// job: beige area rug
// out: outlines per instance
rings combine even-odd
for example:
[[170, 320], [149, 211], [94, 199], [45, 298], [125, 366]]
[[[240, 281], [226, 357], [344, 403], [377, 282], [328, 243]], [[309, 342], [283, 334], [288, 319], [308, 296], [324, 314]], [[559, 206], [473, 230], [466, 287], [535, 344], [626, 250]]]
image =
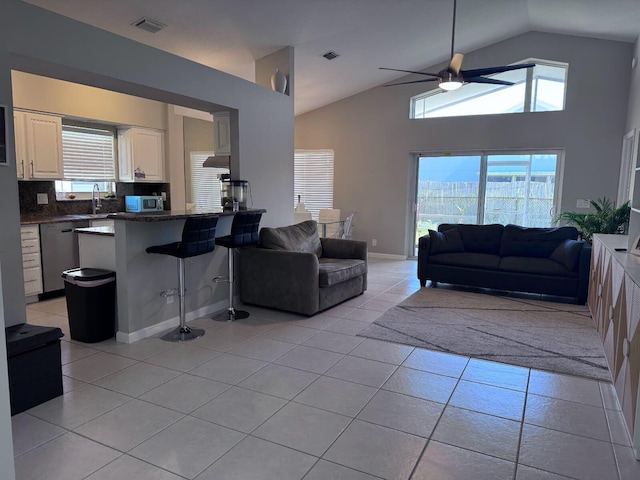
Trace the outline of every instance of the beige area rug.
[[443, 288], [422, 288], [399, 305], [388, 310], [372, 324], [358, 334], [360, 336], [416, 346], [455, 354], [606, 381], [611, 381], [601, 342], [587, 307], [532, 299]]

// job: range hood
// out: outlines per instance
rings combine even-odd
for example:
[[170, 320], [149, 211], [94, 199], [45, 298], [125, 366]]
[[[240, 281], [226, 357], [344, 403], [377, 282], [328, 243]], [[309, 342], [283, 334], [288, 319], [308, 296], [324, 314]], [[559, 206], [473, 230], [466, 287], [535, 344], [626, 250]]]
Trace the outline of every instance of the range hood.
[[205, 167], [230, 169], [230, 155], [213, 155], [215, 156], [210, 156], [206, 158], [202, 166]]

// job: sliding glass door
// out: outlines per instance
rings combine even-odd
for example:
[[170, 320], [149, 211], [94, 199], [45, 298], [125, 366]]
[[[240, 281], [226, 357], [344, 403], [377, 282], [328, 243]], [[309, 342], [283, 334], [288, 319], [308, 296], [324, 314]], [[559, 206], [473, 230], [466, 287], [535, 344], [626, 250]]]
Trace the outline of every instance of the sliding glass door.
[[548, 227], [552, 225], [557, 194], [557, 177], [561, 169], [561, 151], [539, 151], [535, 152], [509, 152], [456, 155], [418, 155], [417, 160], [417, 181], [415, 211], [414, 245], [413, 252], [416, 256], [418, 238], [442, 223], [505, 224], [509, 223], [533, 227]]

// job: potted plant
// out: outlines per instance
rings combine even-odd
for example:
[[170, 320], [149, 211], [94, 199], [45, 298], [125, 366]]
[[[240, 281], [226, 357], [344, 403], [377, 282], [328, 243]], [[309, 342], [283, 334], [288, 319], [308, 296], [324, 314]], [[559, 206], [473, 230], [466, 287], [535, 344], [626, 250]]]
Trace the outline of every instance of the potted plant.
[[582, 213], [574, 212], [562, 212], [556, 217], [555, 222], [564, 221], [568, 224], [576, 227], [584, 240], [591, 243], [593, 234], [598, 233], [613, 234], [617, 233], [624, 234], [627, 230], [631, 209], [628, 201], [616, 208], [614, 202], [605, 197], [589, 201], [595, 212]]

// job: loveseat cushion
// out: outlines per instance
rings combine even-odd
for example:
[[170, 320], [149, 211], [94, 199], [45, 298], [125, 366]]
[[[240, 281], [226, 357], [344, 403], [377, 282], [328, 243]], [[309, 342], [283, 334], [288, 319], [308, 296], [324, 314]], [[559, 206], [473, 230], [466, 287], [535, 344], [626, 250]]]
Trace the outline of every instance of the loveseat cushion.
[[538, 228], [524, 227], [510, 224], [504, 227], [500, 249], [500, 255], [503, 257], [514, 256], [544, 258], [549, 258], [556, 248], [565, 240], [577, 240], [578, 236], [578, 231], [573, 227]]
[[576, 277], [578, 273], [569, 270], [561, 264], [550, 259], [529, 257], [508, 256], [501, 259], [499, 266], [499, 270], [513, 272], [531, 274], [547, 275], [567, 277]]
[[438, 231], [443, 232], [453, 229], [457, 229], [461, 237], [465, 252], [473, 252], [498, 255], [500, 249], [500, 245], [504, 226], [499, 224], [480, 225], [468, 224], [442, 224], [438, 226]]
[[583, 244], [584, 243], [576, 240], [564, 240], [553, 252], [549, 258], [561, 264], [566, 268], [571, 271], [575, 270], [578, 262]]
[[364, 260], [356, 259], [340, 259], [323, 257], [319, 259], [319, 287], [328, 287], [367, 273], [367, 267]]
[[322, 255], [322, 245], [317, 230], [317, 223], [313, 220], [309, 220], [294, 225], [276, 228], [264, 227], [260, 229], [260, 245], [265, 248], [306, 253], [312, 253], [319, 257]]
[[475, 268], [491, 270], [497, 270], [500, 263], [500, 257], [497, 255], [483, 253], [464, 252], [460, 253], [447, 253], [429, 256], [429, 263], [437, 265], [443, 265], [461, 267]]
[[428, 231], [430, 239], [430, 252], [432, 255], [444, 253], [453, 253], [464, 252], [464, 248], [461, 237], [457, 229], [451, 229], [443, 232], [439, 232], [429, 229]]

